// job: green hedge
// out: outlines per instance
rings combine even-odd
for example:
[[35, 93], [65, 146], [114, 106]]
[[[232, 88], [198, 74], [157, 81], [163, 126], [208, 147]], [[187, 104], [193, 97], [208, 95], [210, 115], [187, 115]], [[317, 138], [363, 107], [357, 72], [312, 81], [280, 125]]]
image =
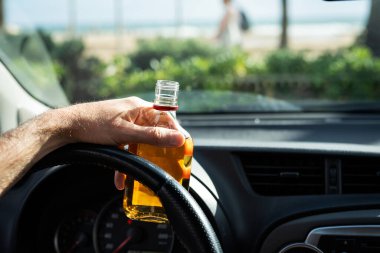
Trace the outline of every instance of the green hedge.
[[58, 44], [50, 45], [58, 73], [62, 83], [72, 101], [128, 96], [133, 94], [151, 91], [157, 79], [167, 79], [176, 80], [181, 83], [181, 89], [188, 91], [195, 90], [227, 90], [260, 94], [271, 97], [294, 100], [300, 99], [351, 100], [374, 100], [380, 98], [380, 60], [372, 56], [371, 52], [366, 47], [354, 47], [326, 53], [312, 58], [307, 52], [298, 52], [287, 50], [278, 50], [268, 54], [265, 58], [260, 60], [253, 58], [246, 52], [240, 49], [225, 50], [197, 40], [180, 40], [159, 38], [139, 41], [136, 51], [128, 55], [119, 55], [107, 64], [94, 57], [87, 57], [82, 53], [85, 49], [82, 41], [69, 41]]

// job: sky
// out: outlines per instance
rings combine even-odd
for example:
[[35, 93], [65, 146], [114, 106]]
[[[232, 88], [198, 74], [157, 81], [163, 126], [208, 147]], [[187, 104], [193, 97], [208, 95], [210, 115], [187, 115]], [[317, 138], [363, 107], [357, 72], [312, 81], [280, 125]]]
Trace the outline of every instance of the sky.
[[[25, 27], [32, 26], [49, 26], [53, 25], [62, 26], [67, 26], [69, 19], [70, 3], [75, 6], [76, 12], [76, 23], [79, 25], [91, 25], [95, 26], [110, 25], [114, 24], [115, 20], [115, 13], [118, 15], [122, 14], [123, 25], [128, 26], [128, 24], [146, 24], [175, 23], [179, 14], [183, 24], [201, 22], [209, 23], [218, 21], [222, 15], [223, 11], [222, 0], [4, 0], [6, 9], [5, 18], [8, 24]], [[339, 2], [327, 2], [320, 0], [288, 0], [289, 4], [289, 15], [291, 21], [297, 21], [343, 19], [353, 18], [364, 22], [367, 18], [370, 0]], [[250, 19], [253, 23], [268, 22], [277, 22], [280, 16], [280, 0], [235, 0], [235, 4], [246, 11]]]

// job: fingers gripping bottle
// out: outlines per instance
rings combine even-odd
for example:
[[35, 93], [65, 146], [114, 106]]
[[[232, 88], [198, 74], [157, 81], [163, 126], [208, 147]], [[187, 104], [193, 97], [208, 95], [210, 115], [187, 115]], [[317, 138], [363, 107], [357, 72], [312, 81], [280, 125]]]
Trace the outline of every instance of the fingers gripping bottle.
[[[161, 147], [145, 144], [133, 144], [128, 146], [128, 151], [146, 159], [157, 165], [163, 169], [176, 179], [176, 180], [188, 190], [191, 168], [191, 164], [193, 153], [193, 143], [189, 134], [177, 123], [177, 128], [185, 135], [185, 142], [183, 146], [179, 147]], [[123, 202], [123, 206], [126, 216], [131, 219], [150, 222], [163, 223], [168, 221], [167, 217], [159, 199], [151, 190], [137, 181], [132, 177], [127, 174], [125, 192]], [[158, 80], [156, 84], [154, 105], [152, 106], [157, 110], [162, 112], [168, 114], [175, 119], [178, 106], [178, 96], [179, 86], [178, 82], [163, 80]], [[157, 118], [157, 126], [161, 126], [159, 120]], [[171, 126], [162, 126], [166, 128]]]

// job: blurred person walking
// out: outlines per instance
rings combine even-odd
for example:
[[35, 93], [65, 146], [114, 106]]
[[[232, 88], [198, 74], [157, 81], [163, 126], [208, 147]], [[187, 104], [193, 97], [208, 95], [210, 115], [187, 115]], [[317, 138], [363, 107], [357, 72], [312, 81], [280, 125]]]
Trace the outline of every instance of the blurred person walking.
[[216, 37], [221, 44], [221, 45], [225, 47], [240, 46], [242, 41], [241, 20], [241, 16], [239, 10], [233, 5], [232, 0], [223, 0], [224, 5], [225, 7], [225, 11], [223, 17], [220, 22], [218, 31]]

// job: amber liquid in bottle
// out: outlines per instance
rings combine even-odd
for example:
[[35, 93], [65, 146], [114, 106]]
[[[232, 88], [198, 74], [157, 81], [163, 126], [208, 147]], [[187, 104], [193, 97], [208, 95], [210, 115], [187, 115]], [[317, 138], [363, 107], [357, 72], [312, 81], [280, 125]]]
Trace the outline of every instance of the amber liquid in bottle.
[[[129, 145], [128, 151], [146, 159], [157, 165], [166, 171], [182, 185], [187, 189], [189, 188], [189, 184], [191, 169], [191, 163], [193, 155], [193, 142], [189, 134], [182, 129], [185, 136], [185, 143], [180, 147], [161, 147], [145, 144], [135, 144]], [[126, 215], [131, 219], [150, 222], [163, 223], [168, 221], [165, 211], [158, 197], [148, 188], [134, 179], [133, 177], [127, 175], [125, 192], [123, 202], [123, 207]], [[166, 110], [171, 108], [165, 108]]]

